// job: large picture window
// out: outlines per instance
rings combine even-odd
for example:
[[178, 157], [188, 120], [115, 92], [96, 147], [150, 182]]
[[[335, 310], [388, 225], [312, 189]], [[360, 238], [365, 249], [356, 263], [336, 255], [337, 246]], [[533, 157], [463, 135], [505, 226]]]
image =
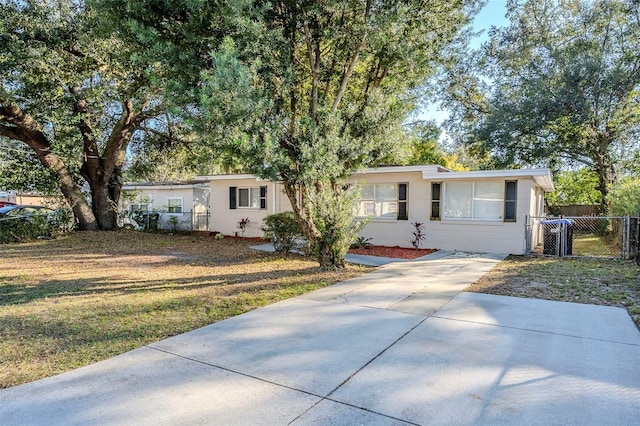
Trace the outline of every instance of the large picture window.
[[503, 221], [505, 184], [500, 181], [480, 181], [478, 182], [449, 182], [445, 184], [443, 219], [464, 220], [499, 221]]
[[407, 184], [402, 183], [400, 184], [392, 183], [390, 184], [370, 184], [362, 185], [361, 190], [361, 197], [356, 206], [356, 216], [361, 217], [369, 217], [385, 219], [391, 219], [406, 220], [408, 215], [407, 206], [407, 196], [408, 198]]

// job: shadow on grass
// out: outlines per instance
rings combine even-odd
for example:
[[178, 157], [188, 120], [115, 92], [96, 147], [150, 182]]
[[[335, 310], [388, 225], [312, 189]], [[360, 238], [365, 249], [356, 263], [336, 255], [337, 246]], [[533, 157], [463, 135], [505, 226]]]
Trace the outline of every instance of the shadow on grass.
[[288, 282], [309, 283], [317, 280], [315, 273], [319, 272], [319, 268], [315, 267], [300, 269], [279, 269], [278, 271], [241, 273], [197, 276], [193, 277], [172, 277], [167, 279], [131, 281], [123, 280], [108, 276], [77, 280], [63, 280], [57, 279], [35, 283], [11, 283], [11, 278], [0, 284], [0, 306], [7, 305], [23, 304], [46, 298], [72, 297], [92, 295], [109, 295], [160, 292], [175, 290], [183, 291], [210, 288], [215, 288], [220, 294], [228, 296], [243, 292], [284, 285]]

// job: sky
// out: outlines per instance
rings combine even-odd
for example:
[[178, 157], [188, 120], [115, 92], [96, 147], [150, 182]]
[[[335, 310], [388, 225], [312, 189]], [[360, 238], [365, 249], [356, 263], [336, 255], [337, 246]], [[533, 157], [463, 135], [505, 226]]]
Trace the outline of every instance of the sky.
[[[473, 25], [475, 32], [483, 30], [482, 34], [475, 38], [471, 42], [471, 47], [475, 49], [479, 48], [483, 42], [488, 39], [488, 32], [491, 26], [501, 27], [507, 25], [508, 21], [505, 16], [506, 14], [506, 6], [507, 0], [489, 0], [474, 20]], [[432, 105], [418, 114], [418, 119], [423, 120], [434, 120], [440, 125], [449, 115], [447, 111], [438, 110], [437, 105]]]

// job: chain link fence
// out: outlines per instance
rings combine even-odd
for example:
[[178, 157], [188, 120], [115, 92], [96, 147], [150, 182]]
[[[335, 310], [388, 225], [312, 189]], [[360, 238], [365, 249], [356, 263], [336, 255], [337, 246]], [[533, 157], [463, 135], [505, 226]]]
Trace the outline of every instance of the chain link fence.
[[532, 216], [527, 218], [527, 253], [555, 256], [593, 256], [639, 260], [640, 254], [640, 227], [638, 217], [567, 216], [555, 217], [536, 217]]
[[154, 231], [160, 230], [175, 231], [200, 231], [204, 232], [209, 231], [209, 226], [210, 216], [209, 212], [190, 212], [178, 213], [157, 211], [145, 212], [136, 212], [122, 211], [118, 213], [120, 228]]

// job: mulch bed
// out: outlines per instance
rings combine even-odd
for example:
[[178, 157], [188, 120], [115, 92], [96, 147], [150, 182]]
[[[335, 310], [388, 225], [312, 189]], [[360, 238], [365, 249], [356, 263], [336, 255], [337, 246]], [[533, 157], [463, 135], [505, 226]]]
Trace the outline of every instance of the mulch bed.
[[414, 259], [438, 251], [435, 249], [420, 249], [406, 248], [395, 246], [396, 247], [376, 246], [371, 246], [364, 248], [353, 248], [349, 249], [348, 253], [353, 254], [367, 255], [385, 257], [407, 259]]

